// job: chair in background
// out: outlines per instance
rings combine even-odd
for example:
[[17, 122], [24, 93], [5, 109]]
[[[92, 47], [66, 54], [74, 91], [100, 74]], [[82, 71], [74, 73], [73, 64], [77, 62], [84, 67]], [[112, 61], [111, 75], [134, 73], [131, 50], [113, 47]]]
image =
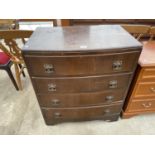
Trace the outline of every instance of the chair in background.
[[150, 40], [148, 41], [152, 41], [154, 39], [155, 35], [155, 27], [151, 27], [149, 32], [150, 36]]
[[25, 64], [22, 55], [21, 50], [19, 45], [21, 45], [25, 44], [26, 40], [25, 39], [30, 37], [33, 31], [21, 30], [7, 30], [3, 31], [0, 31], [0, 37], [1, 41], [0, 44], [0, 49], [4, 52], [9, 56], [11, 61], [13, 62], [15, 69], [16, 79], [18, 86], [19, 90], [22, 90], [21, 76], [19, 75], [23, 74], [23, 76], [25, 76], [24, 72]]
[[146, 25], [121, 25], [122, 27], [132, 35], [138, 40], [141, 40], [143, 37], [148, 35], [149, 34], [150, 26]]
[[7, 30], [16, 29], [16, 20], [14, 19], [0, 19], [0, 30]]
[[10, 59], [10, 58], [7, 54], [0, 50], [0, 70], [5, 70], [8, 74], [10, 78], [16, 89], [16, 90], [20, 90], [19, 89], [13, 75], [11, 69], [11, 67], [13, 63]]

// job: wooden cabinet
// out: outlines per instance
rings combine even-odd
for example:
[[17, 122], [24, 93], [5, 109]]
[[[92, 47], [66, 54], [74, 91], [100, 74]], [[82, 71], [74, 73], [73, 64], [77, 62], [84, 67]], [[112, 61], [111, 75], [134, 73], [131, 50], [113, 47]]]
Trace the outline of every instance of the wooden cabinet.
[[61, 19], [62, 26], [77, 25], [93, 25], [108, 24], [134, 24], [147, 25], [154, 26], [155, 24], [155, 19], [63, 19], [62, 21]]
[[143, 45], [143, 49], [139, 59], [139, 65], [137, 69], [137, 72], [130, 89], [126, 102], [124, 106], [124, 109], [122, 114], [123, 118], [128, 118], [135, 115], [147, 113], [151, 112], [155, 112], [155, 41], [149, 41]]
[[116, 121], [119, 117], [126, 95], [134, 73], [141, 50], [141, 44], [131, 36], [120, 26], [109, 26], [82, 26], [70, 27], [38, 28], [33, 34], [22, 50], [24, 58], [40, 107], [46, 123], [49, 125], [67, 121], [79, 121], [101, 119], [107, 121]]

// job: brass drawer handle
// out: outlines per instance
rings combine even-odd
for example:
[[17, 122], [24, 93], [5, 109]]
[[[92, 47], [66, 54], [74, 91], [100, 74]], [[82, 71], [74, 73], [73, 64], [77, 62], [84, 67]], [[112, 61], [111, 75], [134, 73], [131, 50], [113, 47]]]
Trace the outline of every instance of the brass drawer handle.
[[52, 105], [55, 106], [59, 106], [60, 104], [60, 100], [56, 99], [53, 99], [51, 102]]
[[111, 112], [110, 109], [105, 109], [104, 111], [106, 114]]
[[148, 108], [152, 106], [152, 103], [150, 102], [146, 103], [141, 104], [146, 108]]
[[122, 70], [122, 64], [123, 64], [122, 60], [117, 60], [113, 62], [113, 69], [114, 71], [118, 71]]
[[109, 88], [117, 88], [117, 82], [118, 84], [117, 80], [113, 80], [109, 82]]
[[155, 88], [153, 87], [151, 87], [150, 90], [155, 93]]
[[112, 102], [114, 98], [114, 96], [109, 96], [111, 95], [107, 96], [106, 97], [106, 101], [108, 102]]
[[60, 112], [55, 112], [54, 114], [54, 118], [61, 118], [62, 116]]
[[44, 64], [45, 73], [49, 74], [54, 72], [54, 66], [51, 64]]
[[56, 91], [56, 84], [48, 84], [48, 91], [52, 91], [52, 92]]

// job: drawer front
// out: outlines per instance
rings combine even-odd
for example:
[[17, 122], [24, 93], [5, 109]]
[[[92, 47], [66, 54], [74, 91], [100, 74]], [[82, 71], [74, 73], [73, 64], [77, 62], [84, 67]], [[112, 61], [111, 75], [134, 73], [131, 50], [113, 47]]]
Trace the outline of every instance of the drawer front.
[[99, 105], [105, 105], [103, 104], [109, 105], [114, 103], [114, 102], [118, 103], [119, 101], [123, 101], [124, 95], [124, 89], [120, 89], [120, 90], [115, 91], [101, 92], [85, 93], [81, 93], [63, 94], [59, 94], [41, 95], [37, 95], [39, 100], [40, 105], [41, 107], [58, 108], [76, 107]]
[[128, 72], [132, 72], [137, 62], [137, 60], [139, 56], [139, 52], [134, 52], [132, 53], [121, 54], [109, 55], [90, 55], [70, 56], [42, 56], [38, 57], [32, 56], [31, 57], [27, 56], [26, 55], [25, 60], [31, 76], [35, 76], [54, 77], [75, 76], [94, 75], [98, 75], [111, 73]]
[[139, 83], [137, 86], [135, 93], [135, 97], [144, 97], [142, 96], [146, 97], [144, 96], [150, 96], [155, 97], [155, 83]]
[[122, 104], [118, 104], [120, 105], [104, 106], [95, 106], [91, 107], [77, 108], [67, 108], [63, 109], [57, 108], [54, 109], [42, 108], [42, 112], [44, 116], [46, 122], [51, 122], [56, 123], [54, 122], [69, 121], [80, 121], [87, 120], [100, 119], [104, 118], [106, 116], [113, 115], [111, 114], [116, 114], [120, 113], [122, 106]]
[[155, 82], [155, 68], [150, 68], [152, 67], [143, 69], [142, 74], [140, 81], [143, 82]]
[[60, 120], [62, 119], [56, 120], [57, 119], [53, 120], [55, 119], [46, 118], [45, 121], [47, 125], [54, 125], [58, 123], [64, 122], [68, 122], [71, 121], [71, 122], [75, 121], [73, 122], [78, 121], [88, 121], [95, 120], [99, 120], [99, 119], [103, 121], [110, 122], [117, 121], [119, 119], [120, 115], [120, 113], [117, 114], [109, 115], [102, 116], [98, 118], [94, 118], [96, 117], [89, 119], [91, 118], [88, 118], [84, 120], [85, 119], [72, 119]]
[[39, 93], [69, 93], [88, 92], [112, 90], [115, 90], [125, 88], [127, 86], [131, 76], [131, 74], [121, 74], [123, 75], [104, 76], [88, 77], [84, 77], [76, 78], [78, 77], [68, 78], [33, 78], [33, 83], [35, 87], [36, 92]]
[[146, 111], [155, 110], [155, 99], [151, 100], [150, 99], [148, 100], [132, 100], [129, 107], [128, 111], [130, 112], [137, 111], [144, 111], [145, 112]]

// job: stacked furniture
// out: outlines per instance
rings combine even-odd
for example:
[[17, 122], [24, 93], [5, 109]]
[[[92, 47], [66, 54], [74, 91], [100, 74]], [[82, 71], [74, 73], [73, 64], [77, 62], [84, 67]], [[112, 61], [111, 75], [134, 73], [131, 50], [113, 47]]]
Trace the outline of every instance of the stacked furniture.
[[[61, 24], [57, 24], [57, 25], [66, 26], [86, 25], [102, 25], [102, 24], [106, 25], [110, 24], [117, 25], [119, 24], [120, 25], [136, 38], [136, 39], [141, 40], [148, 40], [148, 39], [150, 36], [150, 32], [153, 27], [154, 30], [155, 23], [155, 19], [61, 19]], [[57, 23], [59, 23], [58, 21], [57, 19]]]
[[139, 59], [139, 65], [137, 69], [135, 77], [132, 83], [132, 85], [128, 94], [125, 106], [124, 105], [124, 110], [122, 114], [123, 119], [124, 118], [128, 118], [135, 115], [147, 113], [155, 112], [155, 41], [150, 41], [143, 45], [143, 49]]
[[43, 28], [38, 28], [32, 35], [22, 50], [24, 59], [29, 72], [34, 89], [43, 115], [46, 123], [49, 125], [61, 122], [70, 121], [77, 121], [101, 119], [107, 121], [116, 121], [119, 117], [131, 82], [136, 68], [139, 56], [141, 52], [141, 44], [120, 26], [108, 25], [104, 26], [87, 26], [65, 27]]
[[94, 25], [101, 24], [99, 25], [104, 24], [127, 24], [138, 25], [142, 25], [155, 26], [155, 19], [62, 19], [62, 24], [63, 26], [72, 25], [72, 26], [75, 25]]

